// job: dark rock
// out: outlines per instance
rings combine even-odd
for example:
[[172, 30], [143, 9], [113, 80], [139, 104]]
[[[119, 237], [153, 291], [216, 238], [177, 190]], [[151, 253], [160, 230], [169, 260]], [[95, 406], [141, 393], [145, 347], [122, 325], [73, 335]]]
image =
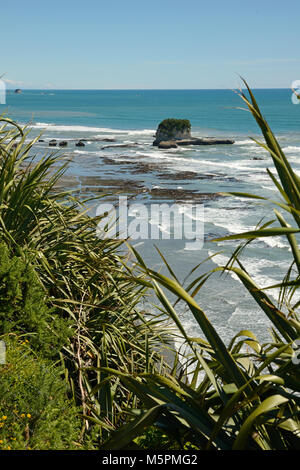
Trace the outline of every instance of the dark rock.
[[129, 148], [133, 146], [138, 145], [137, 143], [134, 143], [130, 144], [125, 144], [109, 145], [101, 147], [101, 150], [112, 148]]
[[55, 139], [51, 139], [53, 140], [49, 141], [49, 146], [56, 146], [57, 145], [57, 141]]
[[60, 147], [66, 147], [68, 144], [68, 142], [66, 141], [61, 141], [59, 144]]
[[39, 139], [38, 142], [44, 142], [44, 140], [43, 139]]
[[158, 147], [162, 149], [178, 148], [176, 147], [178, 147], [176, 143], [173, 141], [161, 141], [160, 143], [159, 141]]
[[83, 141], [81, 140], [75, 144], [77, 148], [78, 147], [84, 147], [85, 145]]
[[22, 93], [22, 90], [20, 89], [15, 89], [14, 93], [18, 94]]
[[214, 200], [222, 196], [222, 193], [200, 193], [196, 191], [174, 188], [156, 188], [156, 187], [149, 190], [149, 194], [154, 197], [164, 198], [169, 199], [173, 199], [176, 201], [182, 201], [186, 200], [193, 201], [203, 201], [201, 202], [207, 201]]
[[188, 180], [192, 180], [201, 179], [201, 175], [195, 172], [191, 171], [179, 171], [181, 172], [173, 173], [170, 172], [166, 173], [160, 173], [156, 176], [161, 179], [168, 180], [177, 180], [181, 181]]
[[179, 141], [176, 141], [177, 145], [183, 146], [194, 145], [211, 145], [230, 144], [234, 144], [234, 140], [226, 139], [205, 138], [192, 138], [190, 139], [183, 139]]
[[[175, 148], [179, 146], [188, 146], [195, 145], [193, 146], [215, 145], [221, 145], [234, 144], [234, 140], [226, 139], [204, 138], [192, 138], [190, 139], [185, 139], [173, 141], [162, 141], [157, 144], [158, 147], [164, 149], [171, 148]], [[157, 145], [154, 142], [153, 145]]]

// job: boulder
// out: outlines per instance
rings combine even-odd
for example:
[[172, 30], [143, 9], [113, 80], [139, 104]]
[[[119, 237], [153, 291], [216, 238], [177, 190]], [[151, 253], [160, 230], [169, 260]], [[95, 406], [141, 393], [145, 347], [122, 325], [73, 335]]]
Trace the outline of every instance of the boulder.
[[59, 144], [60, 147], [66, 147], [68, 144], [68, 142], [66, 141], [61, 141]]
[[176, 143], [174, 142], [176, 141], [161, 141], [160, 143], [159, 141], [158, 148], [165, 149], [177, 148], [178, 147]]
[[78, 147], [84, 147], [85, 146], [84, 142], [80, 140], [80, 141], [75, 144], [77, 148]]
[[56, 146], [57, 145], [57, 141], [54, 139], [53, 139], [49, 141], [49, 146]]

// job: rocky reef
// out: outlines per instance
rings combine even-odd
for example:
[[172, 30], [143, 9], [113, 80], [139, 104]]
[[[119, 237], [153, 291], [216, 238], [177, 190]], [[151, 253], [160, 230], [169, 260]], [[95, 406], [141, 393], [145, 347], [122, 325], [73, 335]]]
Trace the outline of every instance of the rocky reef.
[[191, 124], [189, 120], [179, 119], [166, 119], [160, 123], [157, 129], [153, 145], [163, 149], [177, 148], [178, 146], [199, 145], [233, 144], [235, 140], [227, 139], [222, 139], [210, 138], [206, 137], [200, 138], [192, 137], [191, 132]]

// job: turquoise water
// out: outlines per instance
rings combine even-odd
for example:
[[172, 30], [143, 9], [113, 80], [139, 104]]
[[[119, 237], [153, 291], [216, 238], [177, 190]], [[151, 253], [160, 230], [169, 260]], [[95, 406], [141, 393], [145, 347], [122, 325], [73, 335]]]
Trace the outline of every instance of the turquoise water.
[[[33, 136], [42, 132], [44, 141], [36, 145], [37, 157], [49, 150], [48, 141], [54, 139], [68, 141], [68, 146], [62, 151], [69, 162], [68, 176], [78, 182], [76, 189], [84, 195], [94, 195], [104, 183], [108, 190], [120, 181], [137, 186], [136, 201], [146, 203], [180, 201], [180, 190], [214, 194], [226, 191], [255, 192], [266, 197], [277, 198], [276, 192], [266, 172], [267, 167], [272, 169], [273, 164], [268, 154], [248, 137], [260, 138], [260, 131], [249, 112], [235, 109], [244, 105], [240, 98], [231, 90], [91, 91], [27, 91], [18, 95], [11, 93], [7, 95], [7, 105], [0, 107], [12, 117], [23, 123], [31, 122]], [[209, 255], [217, 255], [197, 271], [198, 275], [206, 270], [224, 264], [236, 246], [235, 242], [212, 243], [211, 238], [253, 229], [262, 217], [271, 218], [270, 208], [253, 201], [237, 198], [218, 197], [204, 201], [204, 246], [198, 250], [187, 249], [184, 240], [155, 240], [181, 279], [197, 264]], [[198, 301], [223, 337], [227, 339], [242, 328], [252, 329], [261, 339], [266, 339], [266, 319], [240, 283], [233, 276], [221, 277], [215, 275], [198, 295]], [[255, 97], [296, 172], [300, 174], [300, 107], [291, 103], [291, 90], [255, 90]], [[280, 280], [291, 260], [291, 253], [284, 238], [275, 238], [253, 243], [244, 254], [242, 259], [245, 266], [261, 287], [273, 284]], [[227, 146], [190, 147], [167, 150], [161, 150], [152, 146], [155, 129], [161, 120], [169, 117], [190, 119], [193, 135], [233, 138], [236, 144]], [[154, 248], [152, 240], [142, 240], [137, 242], [138, 249], [148, 263], [158, 270], [163, 266]], [[183, 307], [180, 313], [190, 333], [194, 335], [200, 333], [191, 316]], [[176, 191], [175, 196], [153, 197], [153, 189]], [[74, 142], [85, 138], [85, 147], [76, 147]], [[162, 229], [172, 233], [172, 228], [166, 224]], [[185, 202], [194, 203], [193, 193]]]
[[[10, 92], [7, 97], [7, 111], [13, 116], [24, 122], [32, 119], [36, 122], [118, 129], [154, 129], [161, 120], [167, 117], [182, 118], [190, 119], [193, 129], [230, 132], [235, 134], [252, 132], [256, 131], [255, 123], [247, 114], [233, 108], [243, 105], [240, 99], [232, 90], [174, 90], [86, 91], [60, 90], [50, 91], [28, 90], [19, 95]], [[291, 91], [287, 89], [274, 89], [270, 90], [255, 90], [256, 97], [271, 125], [275, 132], [289, 132], [300, 129], [300, 114], [297, 106], [291, 104]]]

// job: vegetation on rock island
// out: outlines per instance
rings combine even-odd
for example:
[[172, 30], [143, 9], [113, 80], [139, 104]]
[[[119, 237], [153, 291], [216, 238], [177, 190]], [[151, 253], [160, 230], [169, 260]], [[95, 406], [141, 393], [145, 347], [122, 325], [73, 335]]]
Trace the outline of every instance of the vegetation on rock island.
[[188, 133], [191, 129], [191, 124], [189, 120], [185, 119], [180, 119], [170, 118], [164, 120], [160, 123], [158, 127], [158, 131], [160, 131], [164, 133], [169, 135], [170, 137], [177, 132], [181, 132], [188, 131]]

